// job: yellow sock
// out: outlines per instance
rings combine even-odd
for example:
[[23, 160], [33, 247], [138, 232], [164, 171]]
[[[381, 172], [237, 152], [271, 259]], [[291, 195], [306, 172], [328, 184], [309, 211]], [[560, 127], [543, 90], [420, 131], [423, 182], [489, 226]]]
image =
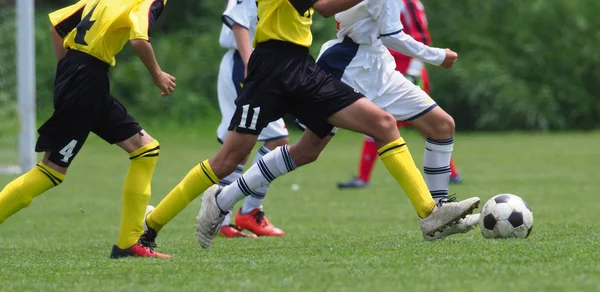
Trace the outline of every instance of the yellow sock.
[[389, 172], [399, 183], [411, 201], [419, 216], [423, 218], [428, 216], [435, 206], [435, 202], [432, 198], [421, 173], [417, 168], [403, 138], [402, 137], [397, 140], [390, 143], [378, 150], [379, 155]]
[[3, 223], [6, 219], [20, 210], [30, 205], [31, 201], [36, 197], [49, 189], [62, 183], [65, 178], [65, 175], [55, 171], [41, 162], [28, 172], [9, 183], [0, 193], [0, 223]]
[[143, 232], [144, 213], [151, 195], [151, 183], [153, 175], [158, 158], [160, 149], [159, 142], [155, 140], [130, 154], [130, 165], [125, 179], [124, 186], [122, 204], [122, 211], [119, 236], [117, 242], [117, 246], [122, 249], [126, 249], [136, 244]]
[[220, 181], [210, 167], [207, 159], [192, 169], [180, 183], [170, 192], [148, 216], [146, 219], [148, 226], [157, 232], [180, 212], [192, 201], [210, 187]]

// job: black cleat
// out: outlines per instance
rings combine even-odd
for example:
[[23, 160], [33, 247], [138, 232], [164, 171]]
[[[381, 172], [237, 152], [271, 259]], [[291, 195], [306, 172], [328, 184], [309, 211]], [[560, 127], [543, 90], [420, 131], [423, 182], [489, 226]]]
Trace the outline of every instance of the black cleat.
[[370, 187], [369, 183], [357, 177], [354, 178], [345, 182], [339, 182], [338, 184], [338, 188], [341, 189], [361, 189]]

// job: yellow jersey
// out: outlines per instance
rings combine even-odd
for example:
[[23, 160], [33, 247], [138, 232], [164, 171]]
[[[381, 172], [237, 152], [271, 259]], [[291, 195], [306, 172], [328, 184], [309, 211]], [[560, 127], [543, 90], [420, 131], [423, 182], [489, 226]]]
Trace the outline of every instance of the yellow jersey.
[[309, 48], [312, 43], [312, 34], [310, 28], [312, 24], [312, 16], [314, 12], [312, 6], [317, 0], [256, 0], [258, 8], [258, 21], [255, 36], [253, 42], [254, 48], [259, 43], [271, 40], [278, 40], [292, 43]]
[[129, 40], [135, 39], [150, 40], [151, 30], [153, 24], [162, 12], [167, 0], [82, 0], [74, 4], [49, 14], [50, 21], [57, 31], [64, 39], [64, 48], [81, 51], [93, 56], [113, 66], [116, 64], [115, 57]]

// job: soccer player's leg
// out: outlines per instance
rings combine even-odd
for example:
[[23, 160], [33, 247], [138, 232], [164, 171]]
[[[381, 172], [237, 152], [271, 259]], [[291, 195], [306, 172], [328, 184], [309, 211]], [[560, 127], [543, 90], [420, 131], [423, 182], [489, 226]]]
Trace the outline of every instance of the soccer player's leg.
[[[262, 204], [268, 191], [269, 185], [268, 183], [253, 191], [249, 196], [244, 199], [244, 205], [239, 209], [235, 218], [236, 225], [243, 229], [248, 230], [259, 236], [284, 236], [283, 230], [273, 225], [266, 216]], [[283, 146], [289, 143], [287, 128], [282, 118], [278, 120], [270, 123], [260, 134], [258, 140], [264, 142], [264, 145], [257, 151], [252, 164], [256, 164], [268, 153], [278, 147]]]
[[[407, 120], [426, 137], [426, 144], [423, 163], [424, 169], [424, 177], [432, 197], [437, 203], [443, 203], [455, 200], [454, 198], [448, 198], [450, 167], [450, 160], [454, 142], [453, 136], [454, 132], [454, 120], [433, 101], [422, 89], [407, 82], [402, 82], [400, 76], [396, 75], [391, 78], [398, 77], [398, 86], [391, 89], [389, 93], [401, 96], [395, 103], [387, 107], [387, 111], [391, 113], [398, 119]], [[454, 233], [456, 228], [461, 229], [460, 232], [465, 232], [473, 228], [478, 215], [469, 215], [463, 220], [459, 220], [458, 224], [454, 224], [440, 233], [435, 234], [435, 236], [425, 236], [426, 239], [432, 239], [441, 238]]]
[[36, 144], [35, 152], [46, 152], [43, 160], [30, 170], [7, 185], [0, 193], [0, 224], [9, 217], [29, 205], [34, 198], [64, 181], [67, 169], [83, 145], [89, 134], [93, 121], [98, 117], [99, 113], [96, 109], [102, 105], [103, 101], [108, 95], [108, 79], [102, 77], [86, 67], [73, 63], [68, 55], [58, 63], [54, 92], [54, 100], [55, 110], [50, 118], [38, 129], [39, 137]]
[[[428, 68], [424, 67], [421, 74], [421, 84], [419, 84], [419, 85], [428, 96], [430, 93], [430, 82], [428, 74], [427, 69]], [[457, 184], [462, 182], [462, 178], [458, 172], [455, 166], [452, 157], [450, 160], [450, 180], [449, 178], [450, 183], [452, 183]]]
[[110, 258], [118, 258], [130, 256], [151, 257], [170, 257], [170, 256], [154, 252], [152, 248], [139, 243], [143, 232], [143, 223], [146, 207], [151, 195], [151, 182], [158, 158], [160, 150], [159, 142], [149, 135], [126, 110], [124, 106], [114, 97], [110, 96], [106, 103], [102, 108], [102, 113], [93, 126], [91, 131], [110, 144], [116, 144], [128, 153], [130, 164], [124, 181], [120, 225], [118, 239], [111, 252]]
[[[229, 152], [237, 151], [245, 146], [246, 136], [256, 135], [252, 141], [256, 141], [257, 135], [271, 122], [279, 119], [293, 107], [290, 89], [299, 86], [300, 81], [296, 75], [307, 71], [302, 69], [307, 59], [311, 59], [307, 48], [297, 46], [289, 43], [273, 41], [259, 44], [252, 54], [250, 59], [247, 78], [245, 79], [244, 90], [236, 100], [236, 112], [230, 124], [230, 130], [220, 154], [215, 157], [215, 161], [226, 159]], [[218, 188], [211, 188], [203, 195], [203, 204], [197, 219], [197, 233], [200, 244], [203, 248], [208, 248], [215, 234], [213, 231], [216, 224], [222, 222], [219, 210], [227, 210], [233, 207], [235, 203], [250, 194], [260, 186], [249, 188], [243, 175], [235, 182], [228, 186], [224, 190], [240, 189], [241, 195], [234, 191], [230, 194], [223, 192]], [[271, 177], [281, 173], [280, 166], [287, 172], [293, 170], [295, 164], [289, 159], [288, 146], [284, 145], [267, 154], [255, 165], [251, 167], [247, 173], [254, 169], [266, 169], [258, 167], [270, 156], [284, 156], [284, 165], [271, 165], [273, 173], [266, 173]]]
[[[221, 62], [218, 76], [217, 89], [219, 105], [222, 118], [217, 130], [217, 139], [222, 144], [226, 137], [231, 120], [236, 110], [235, 100], [241, 92], [244, 79], [244, 65], [238, 52], [230, 49], [224, 56]], [[238, 227], [230, 223], [233, 211], [228, 209], [228, 213], [225, 217], [220, 230], [220, 235], [228, 238], [251, 237], [256, 237], [245, 233]], [[244, 169], [244, 165], [249, 157], [246, 157], [236, 168], [232, 173], [225, 177], [219, 182], [219, 186], [224, 187], [235, 181], [241, 176]]]
[[379, 156], [392, 176], [397, 180], [404, 190], [420, 218], [420, 224], [424, 235], [431, 236], [449, 226], [455, 221], [465, 216], [478, 206], [479, 198], [472, 198], [459, 202], [453, 202], [438, 204], [432, 199], [426, 184], [415, 164], [409, 152], [405, 142], [400, 136], [396, 127], [396, 119], [365, 98], [361, 99], [341, 110], [330, 117], [329, 122], [337, 126], [368, 135], [374, 138], [379, 148]]

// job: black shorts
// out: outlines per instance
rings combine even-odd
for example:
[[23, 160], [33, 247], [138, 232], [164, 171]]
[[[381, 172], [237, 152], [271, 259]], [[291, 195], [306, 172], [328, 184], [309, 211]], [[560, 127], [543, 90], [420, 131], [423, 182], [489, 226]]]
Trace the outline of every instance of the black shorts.
[[363, 95], [319, 68], [306, 47], [299, 46], [288, 42], [276, 41], [268, 41], [258, 45], [251, 55], [248, 66], [248, 75], [245, 81], [243, 90], [236, 100], [236, 111], [230, 123], [229, 130], [256, 135], [271, 122], [283, 117], [287, 113], [291, 114], [304, 123], [306, 127], [322, 138], [326, 137], [334, 127], [326, 121], [329, 117], [360, 99]]
[[51, 152], [50, 161], [64, 167], [68, 166], [82, 147], [90, 132], [94, 133], [111, 144], [121, 142], [140, 132], [142, 129], [133, 117], [128, 114], [124, 106], [110, 94], [108, 75], [109, 65], [100, 60], [82, 52], [70, 50], [65, 57], [58, 64], [56, 74], [54, 92], [54, 113], [38, 130], [39, 136], [35, 151], [40, 152]]

